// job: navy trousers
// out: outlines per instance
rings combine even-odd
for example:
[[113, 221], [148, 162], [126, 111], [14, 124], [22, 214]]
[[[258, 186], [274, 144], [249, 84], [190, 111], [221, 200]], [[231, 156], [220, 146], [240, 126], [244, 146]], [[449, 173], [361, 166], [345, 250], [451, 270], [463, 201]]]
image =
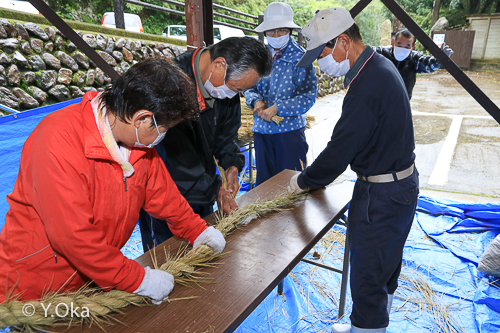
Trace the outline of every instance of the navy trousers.
[[412, 176], [402, 180], [388, 183], [370, 183], [359, 179], [356, 183], [348, 214], [350, 250], [351, 276], [350, 283], [353, 302], [352, 313], [350, 317], [352, 325], [361, 328], [368, 328], [373, 329], [387, 327], [389, 323], [387, 308], [388, 294], [393, 294], [398, 286], [398, 279], [401, 269], [403, 249], [414, 218], [418, 193], [418, 173], [416, 169]]
[[254, 133], [254, 143], [256, 160], [257, 174], [256, 184], [257, 186], [269, 179], [283, 170], [288, 169], [302, 171], [301, 161], [306, 168], [306, 156], [308, 149], [308, 145], [305, 136], [305, 127], [297, 130], [276, 134], [268, 134]]
[[[173, 236], [172, 232], [170, 230], [166, 221], [157, 219], [151, 216], [143, 209], [141, 209], [139, 219], [139, 223], [141, 234], [143, 248], [144, 252], [146, 252], [151, 249], [165, 241], [169, 238]], [[212, 213], [213, 211], [213, 205], [190, 205], [194, 212], [199, 215], [203, 218]]]

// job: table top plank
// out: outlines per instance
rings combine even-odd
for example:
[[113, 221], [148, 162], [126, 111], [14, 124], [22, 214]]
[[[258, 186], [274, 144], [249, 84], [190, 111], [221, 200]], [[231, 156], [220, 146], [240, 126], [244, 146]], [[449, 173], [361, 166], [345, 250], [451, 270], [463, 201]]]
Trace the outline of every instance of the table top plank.
[[[354, 184], [348, 181], [332, 184], [326, 188], [310, 192], [285, 211], [268, 213], [264, 216], [237, 230], [227, 238], [227, 243], [224, 255], [213, 262], [219, 262], [218, 266], [199, 269], [210, 282], [188, 287], [176, 285], [169, 298], [174, 299], [199, 295], [197, 299], [166, 302], [159, 306], [127, 307], [124, 311], [125, 315], [114, 315], [127, 326], [117, 324], [104, 327], [107, 333], [117, 332], [230, 332], [237, 328], [241, 323], [264, 299], [307, 253], [326, 233], [343, 213], [344, 208], [351, 198]], [[291, 177], [296, 171], [286, 170], [239, 198], [237, 202], [242, 207], [249, 203], [271, 199], [285, 192]], [[158, 262], [163, 264], [166, 251], [175, 254], [185, 242], [179, 239], [171, 238], [154, 249]], [[143, 266], [152, 266], [151, 251], [135, 259]], [[89, 332], [86, 327], [54, 329], [61, 332]], [[208, 224], [215, 223], [212, 215], [206, 218]]]

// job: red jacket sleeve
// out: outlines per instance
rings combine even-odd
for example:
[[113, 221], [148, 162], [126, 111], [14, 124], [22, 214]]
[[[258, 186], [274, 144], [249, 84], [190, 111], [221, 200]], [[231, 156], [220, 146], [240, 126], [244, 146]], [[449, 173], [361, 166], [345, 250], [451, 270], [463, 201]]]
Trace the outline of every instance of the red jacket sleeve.
[[[77, 130], [70, 129], [66, 130], [52, 128], [53, 123], [40, 127], [28, 140], [23, 153], [24, 159], [21, 163], [21, 169], [25, 177], [29, 199], [44, 225], [49, 240], [53, 249], [63, 256], [76, 269], [103, 288], [115, 288], [131, 292], [138, 288], [144, 277], [144, 269], [136, 262], [125, 257], [117, 247], [109, 245], [103, 232], [99, 225], [93, 225], [94, 218], [89, 189], [92, 181], [89, 176], [89, 162], [85, 156], [82, 142], [83, 138], [76, 137]], [[110, 205], [114, 204], [110, 197]]]
[[157, 152], [153, 148], [153, 157], [150, 164], [148, 181], [146, 191], [146, 198], [144, 208], [150, 215], [156, 218], [166, 220], [174, 236], [186, 239], [189, 243], [193, 244], [196, 239], [207, 227], [206, 223], [199, 215], [195, 214], [189, 204], [181, 194]]

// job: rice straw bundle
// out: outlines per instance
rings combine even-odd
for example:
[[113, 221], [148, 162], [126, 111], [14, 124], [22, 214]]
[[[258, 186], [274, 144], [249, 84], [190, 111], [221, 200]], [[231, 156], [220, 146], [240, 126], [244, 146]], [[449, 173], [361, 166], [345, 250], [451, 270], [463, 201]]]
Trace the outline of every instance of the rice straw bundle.
[[[0, 329], [10, 327], [14, 330], [26, 332], [33, 332], [44, 329], [44, 327], [54, 325], [64, 325], [68, 326], [94, 323], [99, 326], [119, 321], [109, 315], [113, 313], [122, 313], [120, 310], [130, 305], [138, 306], [148, 304], [149, 298], [118, 290], [113, 290], [105, 292], [98, 288], [91, 288], [84, 286], [79, 291], [60, 294], [55, 293], [46, 295], [39, 301], [31, 301], [23, 302], [9, 296], [5, 302], [0, 304]], [[200, 273], [196, 271], [197, 268], [215, 266], [211, 261], [218, 256], [213, 254], [212, 249], [206, 245], [199, 245], [187, 251], [187, 246], [183, 248], [174, 257], [166, 255], [166, 261], [159, 268], [154, 257], [153, 261], [156, 268], [166, 271], [174, 276], [175, 282], [184, 285], [192, 283], [202, 282], [199, 278]], [[294, 203], [306, 193], [293, 193], [279, 196], [270, 201], [253, 203], [243, 207], [227, 217], [219, 217], [216, 227], [225, 237], [238, 227], [242, 221], [250, 215], [260, 216], [269, 212], [286, 210], [288, 205]], [[68, 316], [60, 317], [55, 310], [55, 304], [66, 304], [70, 309], [72, 303], [74, 308], [79, 307], [81, 312], [84, 307], [88, 308], [88, 317], [74, 317]], [[49, 303], [53, 304], [51, 308], [45, 309]], [[26, 309], [32, 315], [26, 316]]]

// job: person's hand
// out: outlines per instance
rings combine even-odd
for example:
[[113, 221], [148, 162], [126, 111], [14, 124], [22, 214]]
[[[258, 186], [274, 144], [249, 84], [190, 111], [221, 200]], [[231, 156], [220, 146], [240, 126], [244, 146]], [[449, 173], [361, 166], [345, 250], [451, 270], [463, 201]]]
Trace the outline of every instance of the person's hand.
[[277, 114], [278, 112], [275, 105], [272, 106], [262, 111], [261, 116], [262, 119], [266, 121], [271, 122], [273, 116]]
[[193, 247], [196, 247], [197, 245], [204, 244], [212, 248], [214, 254], [219, 254], [224, 250], [226, 242], [221, 232], [212, 226], [210, 226], [201, 233], [196, 239], [193, 244]]
[[230, 215], [232, 211], [238, 209], [238, 205], [236, 203], [231, 192], [227, 189], [226, 189], [221, 185], [218, 195], [217, 199], [218, 209], [222, 210], [224, 214], [229, 215]]
[[238, 170], [235, 166], [231, 166], [225, 171], [226, 175], [227, 183], [227, 189], [231, 194], [234, 198], [237, 194], [239, 190], [239, 183]]
[[295, 192], [299, 193], [304, 191], [305, 190], [299, 187], [297, 179], [300, 174], [301, 173], [297, 173], [290, 179], [290, 183], [287, 189], [289, 193], [290, 192]]
[[145, 274], [142, 282], [138, 289], [132, 293], [144, 296], [151, 297], [153, 304], [158, 305], [162, 303], [162, 301], [166, 300], [174, 287], [174, 277], [170, 274], [164, 271], [156, 269], [151, 269], [148, 265], [145, 269]]
[[261, 115], [263, 110], [266, 109], [266, 105], [261, 99], [254, 104], [254, 115], [255, 113], [258, 117], [262, 118]]
[[443, 43], [441, 47], [442, 50], [448, 57], [452, 55], [454, 52], [447, 44]]

